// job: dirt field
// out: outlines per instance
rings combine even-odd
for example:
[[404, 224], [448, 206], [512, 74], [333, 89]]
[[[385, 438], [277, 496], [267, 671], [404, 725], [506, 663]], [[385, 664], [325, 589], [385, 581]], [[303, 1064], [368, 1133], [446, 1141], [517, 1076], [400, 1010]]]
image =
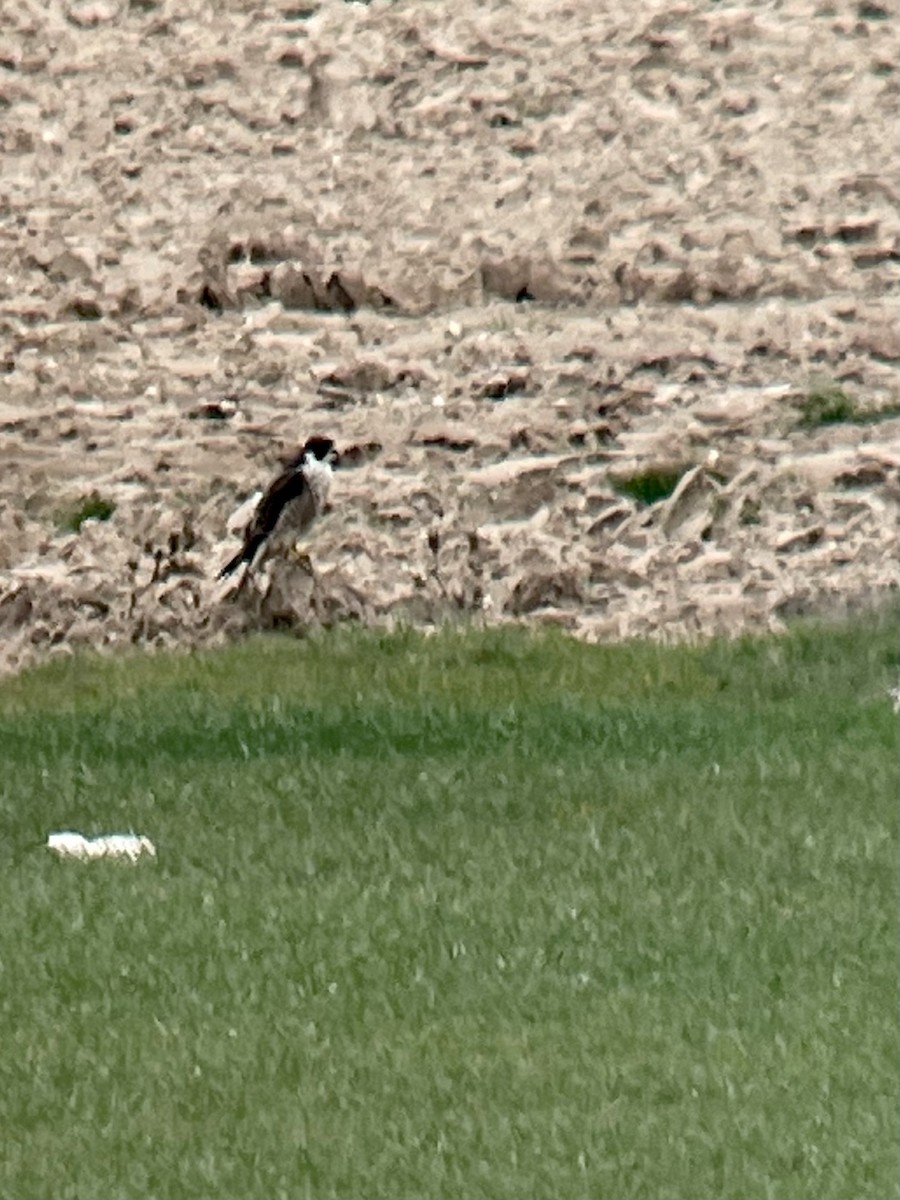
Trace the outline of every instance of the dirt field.
[[[0, 665], [4, 670], [80, 644], [201, 644], [256, 627], [342, 620], [435, 622], [463, 614], [558, 623], [585, 637], [684, 636], [776, 626], [787, 615], [863, 604], [897, 587], [898, 446], [898, 23], [893, 2], [718, 5], [694, 0], [626, 6], [578, 0], [214, 3], [155, 0], [3, 1], [0, 16]], [[344, 453], [331, 509], [307, 547], [314, 563], [264, 571], [240, 596], [213, 577], [237, 544], [232, 513], [311, 432], [333, 435]], [[88, 498], [115, 511], [67, 533]], [[628, 491], [666, 490], [671, 497], [643, 505]]]

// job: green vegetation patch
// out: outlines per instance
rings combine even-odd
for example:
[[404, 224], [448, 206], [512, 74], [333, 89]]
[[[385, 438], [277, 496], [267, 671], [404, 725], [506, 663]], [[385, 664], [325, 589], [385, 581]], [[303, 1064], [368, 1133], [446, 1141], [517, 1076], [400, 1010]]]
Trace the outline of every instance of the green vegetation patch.
[[876, 408], [861, 407], [839, 386], [832, 384], [823, 384], [812, 388], [799, 404], [800, 418], [798, 424], [800, 428], [815, 428], [820, 426], [844, 422], [866, 424], [879, 422], [900, 415], [900, 406], [892, 405]]
[[56, 513], [56, 523], [61, 531], [75, 533], [80, 532], [82, 525], [88, 520], [106, 521], [111, 518], [116, 509], [115, 502], [94, 492], [76, 502], [71, 508]]
[[800, 403], [800, 425], [806, 427], [814, 427], [822, 425], [853, 421], [857, 413], [856, 405], [843, 389], [835, 385], [822, 385], [811, 389]]
[[[671, 648], [642, 643], [600, 648], [514, 630], [430, 636], [339, 631], [306, 639], [260, 638], [218, 653], [67, 659], [0, 683], [0, 907], [0, 1125], [0, 1196], [145, 1197], [881, 1197], [895, 1193], [898, 1128], [897, 727], [887, 689], [897, 682], [895, 622], [873, 617], [850, 628], [798, 628], [786, 637]], [[159, 857], [135, 866], [57, 861], [41, 844], [51, 830], [149, 834]]]
[[645, 505], [650, 505], [667, 498], [673, 493], [680, 479], [689, 468], [685, 467], [677, 469], [650, 469], [625, 477], [614, 479], [614, 487], [621, 493], [628, 496]]

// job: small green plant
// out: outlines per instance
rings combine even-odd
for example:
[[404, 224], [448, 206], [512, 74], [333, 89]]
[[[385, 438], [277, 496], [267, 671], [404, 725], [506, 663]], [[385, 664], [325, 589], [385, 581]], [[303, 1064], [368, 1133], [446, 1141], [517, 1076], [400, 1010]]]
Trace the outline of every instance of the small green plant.
[[108, 520], [113, 514], [116, 508], [115, 503], [96, 492], [92, 492], [89, 496], [82, 498], [69, 510], [62, 511], [57, 514], [57, 523], [61, 531], [75, 533], [80, 532], [81, 528], [85, 521], [92, 519], [102, 521]]
[[853, 400], [836, 383], [812, 387], [800, 404], [800, 427], [811, 428], [823, 425], [857, 420], [860, 414]]
[[745, 497], [741, 505], [739, 513], [739, 523], [743, 526], [759, 525], [761, 522], [761, 502], [756, 498]]
[[887, 403], [880, 407], [860, 406], [837, 384], [827, 382], [812, 386], [807, 394], [798, 404], [800, 416], [797, 428], [811, 429], [824, 425], [846, 422], [861, 424], [874, 424], [900, 415], [900, 405]]
[[618, 491], [645, 505], [650, 505], [670, 496], [687, 468], [679, 469], [651, 469], [617, 480], [614, 485]]

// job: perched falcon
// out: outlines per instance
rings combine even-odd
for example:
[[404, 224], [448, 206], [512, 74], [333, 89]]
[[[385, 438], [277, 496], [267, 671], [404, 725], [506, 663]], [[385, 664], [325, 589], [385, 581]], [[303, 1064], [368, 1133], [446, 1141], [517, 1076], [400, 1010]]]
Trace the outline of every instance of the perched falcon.
[[304, 446], [288, 463], [284, 471], [275, 478], [263, 494], [245, 530], [242, 549], [219, 571], [219, 579], [229, 576], [243, 563], [250, 565], [264, 544], [269, 549], [293, 546], [299, 538], [307, 532], [326, 504], [331, 485], [332, 465], [338, 458], [334, 443], [330, 438], [314, 437], [307, 440]]

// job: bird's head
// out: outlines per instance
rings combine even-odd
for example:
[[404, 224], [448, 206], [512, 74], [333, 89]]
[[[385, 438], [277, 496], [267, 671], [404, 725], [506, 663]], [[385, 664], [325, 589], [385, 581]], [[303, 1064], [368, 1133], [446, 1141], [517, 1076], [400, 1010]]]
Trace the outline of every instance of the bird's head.
[[337, 464], [339, 457], [334, 441], [329, 438], [316, 436], [308, 439], [304, 445], [300, 456], [302, 461], [310, 456], [319, 461], [327, 463], [332, 466]]

